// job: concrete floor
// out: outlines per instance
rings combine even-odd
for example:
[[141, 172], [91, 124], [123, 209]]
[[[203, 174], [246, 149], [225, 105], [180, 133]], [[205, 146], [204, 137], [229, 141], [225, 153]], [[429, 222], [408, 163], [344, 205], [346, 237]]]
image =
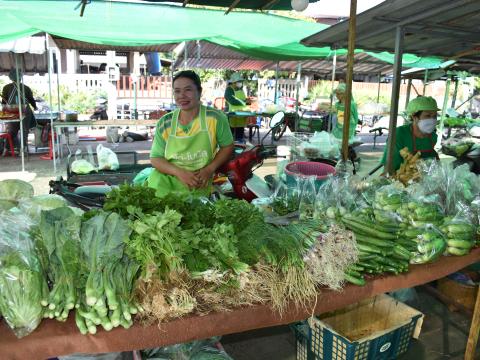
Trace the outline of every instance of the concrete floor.
[[[466, 316], [456, 312], [451, 312], [440, 302], [418, 287], [417, 292], [417, 298], [408, 304], [422, 312], [425, 316], [419, 340], [412, 340], [409, 350], [398, 359], [404, 360], [459, 360], [463, 359], [470, 324], [470, 320]], [[308, 360], [306, 359], [296, 359], [296, 345], [295, 335], [287, 325], [273, 328], [262, 329], [238, 334], [227, 335], [222, 338], [222, 344], [229, 355], [236, 360]], [[480, 359], [480, 347], [479, 345], [475, 359]]]
[[[434, 360], [447, 359], [456, 360], [462, 359], [468, 333], [469, 319], [458, 313], [452, 313], [441, 303], [424, 292], [418, 291], [418, 297], [412, 305], [426, 315], [419, 341], [414, 341], [408, 352], [401, 358], [405, 360]], [[243, 333], [224, 336], [222, 341], [228, 353], [236, 360], [295, 360], [295, 338], [288, 326], [272, 328], [262, 329]], [[8, 178], [18, 178], [31, 182], [35, 189], [36, 194], [45, 194], [49, 191], [48, 181], [59, 176], [66, 177], [66, 158], [59, 159], [56, 172], [53, 171], [52, 161], [40, 160], [40, 154], [30, 154], [25, 166], [26, 172], [22, 173], [20, 158], [0, 157], [0, 180]], [[359, 176], [364, 176], [379, 163], [386, 140], [385, 136], [377, 138], [377, 146], [373, 149], [373, 138], [366, 128], [360, 135], [364, 144], [356, 149], [362, 159]], [[81, 141], [78, 146], [72, 147], [72, 152], [79, 148], [85, 152], [87, 146], [94, 148], [100, 143], [117, 151], [137, 151], [140, 161], [147, 162], [151, 141], [125, 143], [114, 145], [103, 142]], [[277, 170], [277, 162], [283, 159], [269, 159], [255, 173], [261, 177], [270, 174], [275, 174]], [[277, 145], [287, 145], [288, 133], [280, 141]], [[97, 133], [104, 135], [105, 130], [97, 130]], [[480, 359], [480, 352], [478, 352], [476, 359]], [[266, 144], [270, 143], [268, 138]]]

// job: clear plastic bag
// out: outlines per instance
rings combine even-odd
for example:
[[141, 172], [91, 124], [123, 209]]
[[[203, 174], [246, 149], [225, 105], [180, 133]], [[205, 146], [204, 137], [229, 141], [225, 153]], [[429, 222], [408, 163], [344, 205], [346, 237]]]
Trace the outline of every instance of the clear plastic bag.
[[43, 309], [41, 303], [46, 297], [48, 293], [48, 289], [44, 273], [35, 252], [29, 233], [29, 219], [20, 213], [13, 215], [6, 213], [0, 218], [0, 312], [8, 325], [14, 332], [16, 336], [20, 338], [29, 334], [38, 326], [43, 317]]
[[413, 256], [410, 261], [411, 264], [422, 264], [434, 261], [440, 257], [445, 251], [447, 247], [447, 244], [443, 234], [439, 229], [431, 225], [426, 225], [419, 228], [412, 229], [418, 233], [413, 240], [416, 244], [415, 251], [411, 252]]
[[356, 208], [358, 197], [355, 190], [350, 182], [350, 177], [341, 177], [332, 175], [319, 187], [315, 201], [315, 205], [314, 218], [320, 220], [330, 223]]
[[375, 221], [383, 225], [395, 226], [399, 226], [403, 223], [407, 223], [407, 220], [400, 215], [401, 213], [402, 206], [407, 203], [409, 198], [407, 193], [404, 189], [399, 187], [395, 184], [390, 184], [382, 187], [377, 190], [373, 206]]
[[93, 164], [88, 161], [84, 159], [80, 159], [72, 162], [71, 166], [71, 170], [73, 173], [80, 174], [88, 174], [97, 170]]
[[219, 344], [220, 337], [214, 337], [209, 339], [182, 344], [178, 344], [160, 348], [142, 350], [142, 359], [147, 360], [224, 360], [233, 360], [221, 347]]
[[469, 207], [461, 203], [457, 205], [459, 212], [453, 217], [446, 217], [443, 219], [443, 223], [440, 229], [443, 233], [446, 239], [447, 244], [446, 255], [451, 255], [460, 256], [468, 254], [473, 246], [475, 246], [476, 240], [476, 226], [474, 221], [475, 214], [471, 212]]
[[304, 179], [303, 182], [302, 191], [300, 196], [299, 207], [299, 216], [300, 220], [312, 219], [314, 216], [315, 205], [316, 193], [316, 187], [315, 183], [316, 177], [312, 176]]
[[67, 200], [60, 196], [55, 194], [46, 194], [42, 195], [35, 196], [30, 199], [20, 200], [18, 206], [20, 210], [30, 217], [31, 221], [36, 224], [40, 221], [41, 210], [51, 210], [59, 207], [68, 206]]
[[120, 166], [118, 158], [116, 154], [110, 149], [106, 147], [105, 147], [101, 144], [99, 144], [96, 149], [97, 153], [98, 165], [99, 170], [118, 170]]
[[421, 194], [417, 194], [417, 196], [413, 196], [413, 194], [409, 196], [408, 202], [403, 203], [401, 207], [396, 211], [403, 219], [407, 219], [409, 224], [414, 227], [418, 227], [429, 224], [436, 226], [440, 226], [444, 216], [444, 212], [440, 205], [440, 199], [438, 195], [433, 195], [425, 196]]

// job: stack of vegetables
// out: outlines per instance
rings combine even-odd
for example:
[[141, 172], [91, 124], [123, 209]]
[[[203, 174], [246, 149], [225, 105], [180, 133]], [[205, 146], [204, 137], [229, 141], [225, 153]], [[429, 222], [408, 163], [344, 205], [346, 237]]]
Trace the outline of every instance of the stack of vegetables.
[[475, 245], [475, 237], [476, 229], [471, 223], [464, 219], [445, 217], [443, 224], [440, 228], [446, 238], [447, 245], [446, 252], [450, 255], [454, 255], [458, 256], [467, 255]]

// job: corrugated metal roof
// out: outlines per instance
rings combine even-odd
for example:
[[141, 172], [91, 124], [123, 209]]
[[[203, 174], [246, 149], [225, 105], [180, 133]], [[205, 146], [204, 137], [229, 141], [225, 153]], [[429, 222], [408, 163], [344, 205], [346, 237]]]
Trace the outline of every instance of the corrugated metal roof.
[[[420, 56], [431, 55], [460, 60], [457, 67], [463, 63], [468, 67], [472, 68], [480, 64], [480, 0], [387, 0], [377, 6], [357, 16], [356, 36], [355, 47], [373, 51], [394, 51], [395, 45], [395, 33], [397, 26], [402, 26], [405, 30], [404, 44], [403, 48], [405, 53], [412, 53]], [[309, 46], [333, 46], [337, 48], [343, 48], [347, 46], [348, 40], [348, 21], [344, 21], [320, 32], [304, 39], [302, 43]]]
[[178, 44], [165, 44], [146, 46], [134, 47], [136, 46], [114, 46], [84, 42], [60, 37], [56, 36], [52, 36], [52, 37], [59, 48], [66, 49], [91, 50], [105, 50], [128, 51], [151, 52], [169, 52], [173, 50]]
[[[246, 70], [256, 70], [258, 71], [276, 68], [276, 62], [258, 59], [254, 59], [242, 53], [211, 43], [204, 41], [189, 42], [187, 49], [187, 67], [217, 69]], [[355, 55], [355, 66], [354, 70], [356, 75], [364, 75], [391, 74], [393, 69], [392, 65], [381, 61], [365, 53], [359, 53]], [[331, 74], [333, 65], [333, 58], [323, 59], [302, 61], [302, 70], [324, 75]], [[280, 70], [292, 71], [296, 71], [298, 63], [297, 61], [280, 61], [279, 66]], [[342, 74], [346, 72], [346, 56], [338, 56], [337, 61], [336, 74]], [[176, 67], [184, 67], [184, 52], [181, 52], [176, 62]]]

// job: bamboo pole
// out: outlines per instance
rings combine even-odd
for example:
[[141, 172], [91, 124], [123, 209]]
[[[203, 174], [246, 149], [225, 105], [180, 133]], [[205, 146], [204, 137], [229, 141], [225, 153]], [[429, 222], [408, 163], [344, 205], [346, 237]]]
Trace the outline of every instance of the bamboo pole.
[[475, 356], [475, 351], [479, 336], [480, 330], [480, 289], [477, 293], [476, 302], [474, 309], [470, 330], [465, 353], [465, 360], [473, 360]]
[[398, 106], [400, 89], [401, 75], [403, 51], [404, 29], [399, 26], [396, 29], [395, 47], [394, 70], [394, 74], [392, 87], [391, 106], [390, 112], [389, 133], [387, 145], [388, 153], [387, 151], [386, 168], [388, 174], [393, 175], [394, 171], [393, 166], [393, 155], [395, 150], [396, 136], [396, 130], [398, 111]]
[[342, 158], [345, 163], [347, 161], [349, 152], [348, 148], [349, 144], [349, 134], [350, 124], [351, 108], [353, 71], [354, 55], [356, 31], [356, 20], [357, 0], [351, 0], [350, 5], [349, 30], [348, 37], [348, 46], [347, 65], [346, 88], [345, 108], [343, 129], [342, 146]]
[[333, 106], [333, 95], [335, 79], [336, 71], [337, 54], [336, 49], [334, 49], [334, 53], [332, 67], [332, 78], [331, 83], [330, 104], [330, 110], [329, 117], [328, 130], [329, 132], [333, 131], [333, 126], [332, 125], [333, 119], [333, 110], [332, 112]]

